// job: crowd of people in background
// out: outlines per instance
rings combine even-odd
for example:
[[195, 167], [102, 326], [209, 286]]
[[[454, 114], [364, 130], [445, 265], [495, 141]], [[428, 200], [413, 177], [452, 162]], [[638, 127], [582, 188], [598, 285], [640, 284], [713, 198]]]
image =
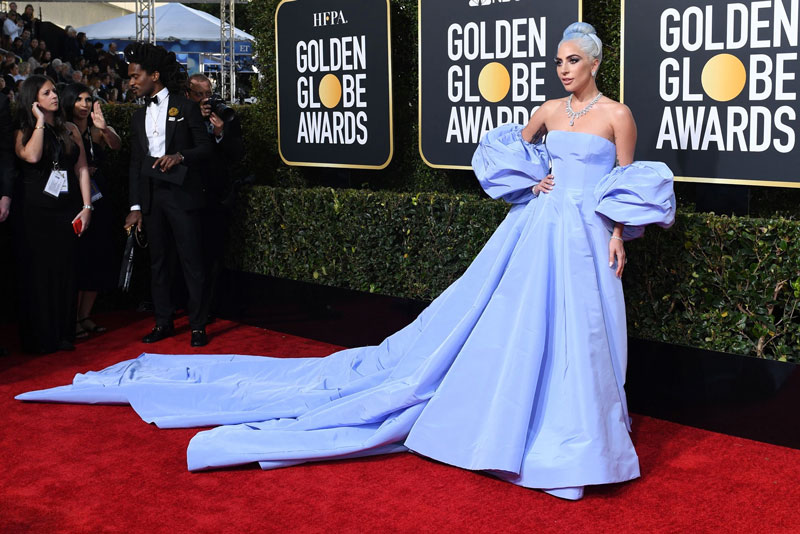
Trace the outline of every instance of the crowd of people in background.
[[107, 50], [102, 43], [90, 43], [85, 33], [76, 31], [74, 27], [68, 25], [56, 43], [49, 43], [38, 33], [38, 22], [32, 5], [28, 4], [20, 15], [17, 11], [17, 4], [11, 2], [7, 13], [0, 13], [0, 24], [2, 31], [0, 42], [0, 53], [2, 57], [0, 68], [0, 91], [13, 102], [20, 93], [21, 83], [31, 75], [46, 75], [58, 84], [81, 83], [90, 89], [92, 98], [105, 103], [132, 103], [136, 98], [128, 88], [127, 64], [114, 43], [109, 44]]
[[[23, 352], [42, 353], [74, 349], [74, 341], [105, 330], [90, 317], [98, 292], [116, 289], [120, 270], [119, 255], [109, 253], [124, 224], [116, 219], [107, 196], [121, 181], [104, 169], [107, 153], [121, 149], [122, 139], [104, 116], [97, 90], [78, 81], [67, 82], [46, 73], [29, 74], [19, 85], [18, 92], [0, 93], [0, 223], [9, 220], [13, 228], [16, 271], [17, 311]], [[216, 281], [221, 274], [228, 213], [237, 187], [230, 181], [231, 169], [245, 157], [241, 127], [234, 111], [221, 103], [211, 104], [212, 81], [201, 73], [188, 76], [174, 54], [151, 44], [137, 43], [126, 46], [125, 65], [132, 93], [144, 103], [132, 116], [130, 128], [132, 154], [129, 183], [132, 210], [124, 226], [130, 231], [146, 224], [150, 251], [156, 326], [142, 341], [151, 344], [174, 334], [172, 319], [181, 298], [173, 300], [181, 271], [188, 291], [186, 306], [190, 319], [192, 347], [208, 344], [204, 326], [211, 321]], [[10, 118], [10, 96], [16, 97], [16, 121]], [[167, 125], [173, 121], [173, 133], [167, 138]], [[153, 171], [162, 160], [160, 171]]]

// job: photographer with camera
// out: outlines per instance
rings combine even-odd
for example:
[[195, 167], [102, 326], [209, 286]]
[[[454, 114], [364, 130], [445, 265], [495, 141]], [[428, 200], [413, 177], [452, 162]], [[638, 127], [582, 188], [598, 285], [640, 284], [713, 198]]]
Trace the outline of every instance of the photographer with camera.
[[205, 166], [204, 179], [204, 188], [207, 200], [203, 221], [205, 241], [204, 246], [207, 274], [204, 294], [208, 301], [208, 309], [212, 310], [215, 298], [217, 282], [223, 269], [230, 213], [236, 191], [232, 182], [231, 169], [241, 162], [244, 157], [244, 149], [241, 124], [233, 109], [227, 106], [219, 95], [213, 94], [211, 81], [204, 74], [193, 74], [188, 81], [188, 98], [199, 104], [213, 150], [213, 155]]

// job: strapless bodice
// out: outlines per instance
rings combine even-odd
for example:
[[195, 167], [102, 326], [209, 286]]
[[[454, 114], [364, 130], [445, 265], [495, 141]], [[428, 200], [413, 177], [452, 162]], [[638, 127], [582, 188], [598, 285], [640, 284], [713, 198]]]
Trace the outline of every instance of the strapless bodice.
[[544, 143], [527, 143], [521, 136], [523, 125], [507, 124], [490, 131], [482, 139], [473, 157], [473, 168], [482, 187], [492, 198], [500, 198], [512, 204], [534, 204], [533, 187], [549, 173], [554, 174], [555, 186], [550, 194], [540, 194], [535, 203], [555, 217], [564, 218], [564, 208], [576, 207], [586, 224], [595, 225], [599, 220], [611, 231], [615, 222], [626, 226], [622, 237], [627, 240], [642, 236], [646, 224], [656, 224], [667, 228], [673, 223], [675, 212], [675, 199], [672, 189], [673, 176], [668, 167], [660, 162], [636, 162], [616, 168], [616, 145], [604, 137], [588, 133], [560, 130], [548, 132]]
[[606, 138], [588, 133], [559, 130], [554, 130], [547, 133], [545, 140], [545, 145], [550, 159], [551, 169], [557, 188], [574, 191], [579, 190], [586, 192], [593, 193], [595, 187], [602, 177], [609, 173], [614, 167], [616, 159], [616, 146]]

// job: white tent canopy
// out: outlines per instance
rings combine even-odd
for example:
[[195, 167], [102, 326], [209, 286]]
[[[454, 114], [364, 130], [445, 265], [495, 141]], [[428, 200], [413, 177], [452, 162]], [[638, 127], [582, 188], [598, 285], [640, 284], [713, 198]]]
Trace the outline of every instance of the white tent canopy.
[[[156, 40], [161, 41], [220, 41], [220, 19], [204, 12], [193, 9], [179, 3], [171, 3], [155, 8], [155, 18]], [[131, 14], [105, 21], [77, 28], [78, 32], [85, 32], [89, 40], [136, 40], [136, 14]], [[255, 37], [236, 28], [235, 33], [235, 41], [253, 41]]]

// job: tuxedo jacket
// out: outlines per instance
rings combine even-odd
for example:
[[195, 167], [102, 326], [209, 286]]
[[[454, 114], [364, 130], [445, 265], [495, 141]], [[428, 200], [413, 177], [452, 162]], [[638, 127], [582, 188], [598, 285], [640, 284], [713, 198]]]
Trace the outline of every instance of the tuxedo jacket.
[[[186, 210], [198, 209], [206, 205], [203, 184], [203, 166], [211, 157], [213, 149], [198, 105], [185, 97], [174, 93], [169, 94], [168, 111], [164, 119], [166, 123], [165, 154], [170, 155], [180, 152], [184, 157], [184, 161], [180, 164], [187, 167], [185, 178], [180, 185], [169, 185], [168, 190], [177, 205]], [[129, 170], [130, 203], [140, 205], [143, 214], [149, 214], [155, 180], [142, 172], [142, 167], [149, 154], [148, 138], [145, 129], [146, 107], [134, 111], [131, 126], [131, 158]]]

